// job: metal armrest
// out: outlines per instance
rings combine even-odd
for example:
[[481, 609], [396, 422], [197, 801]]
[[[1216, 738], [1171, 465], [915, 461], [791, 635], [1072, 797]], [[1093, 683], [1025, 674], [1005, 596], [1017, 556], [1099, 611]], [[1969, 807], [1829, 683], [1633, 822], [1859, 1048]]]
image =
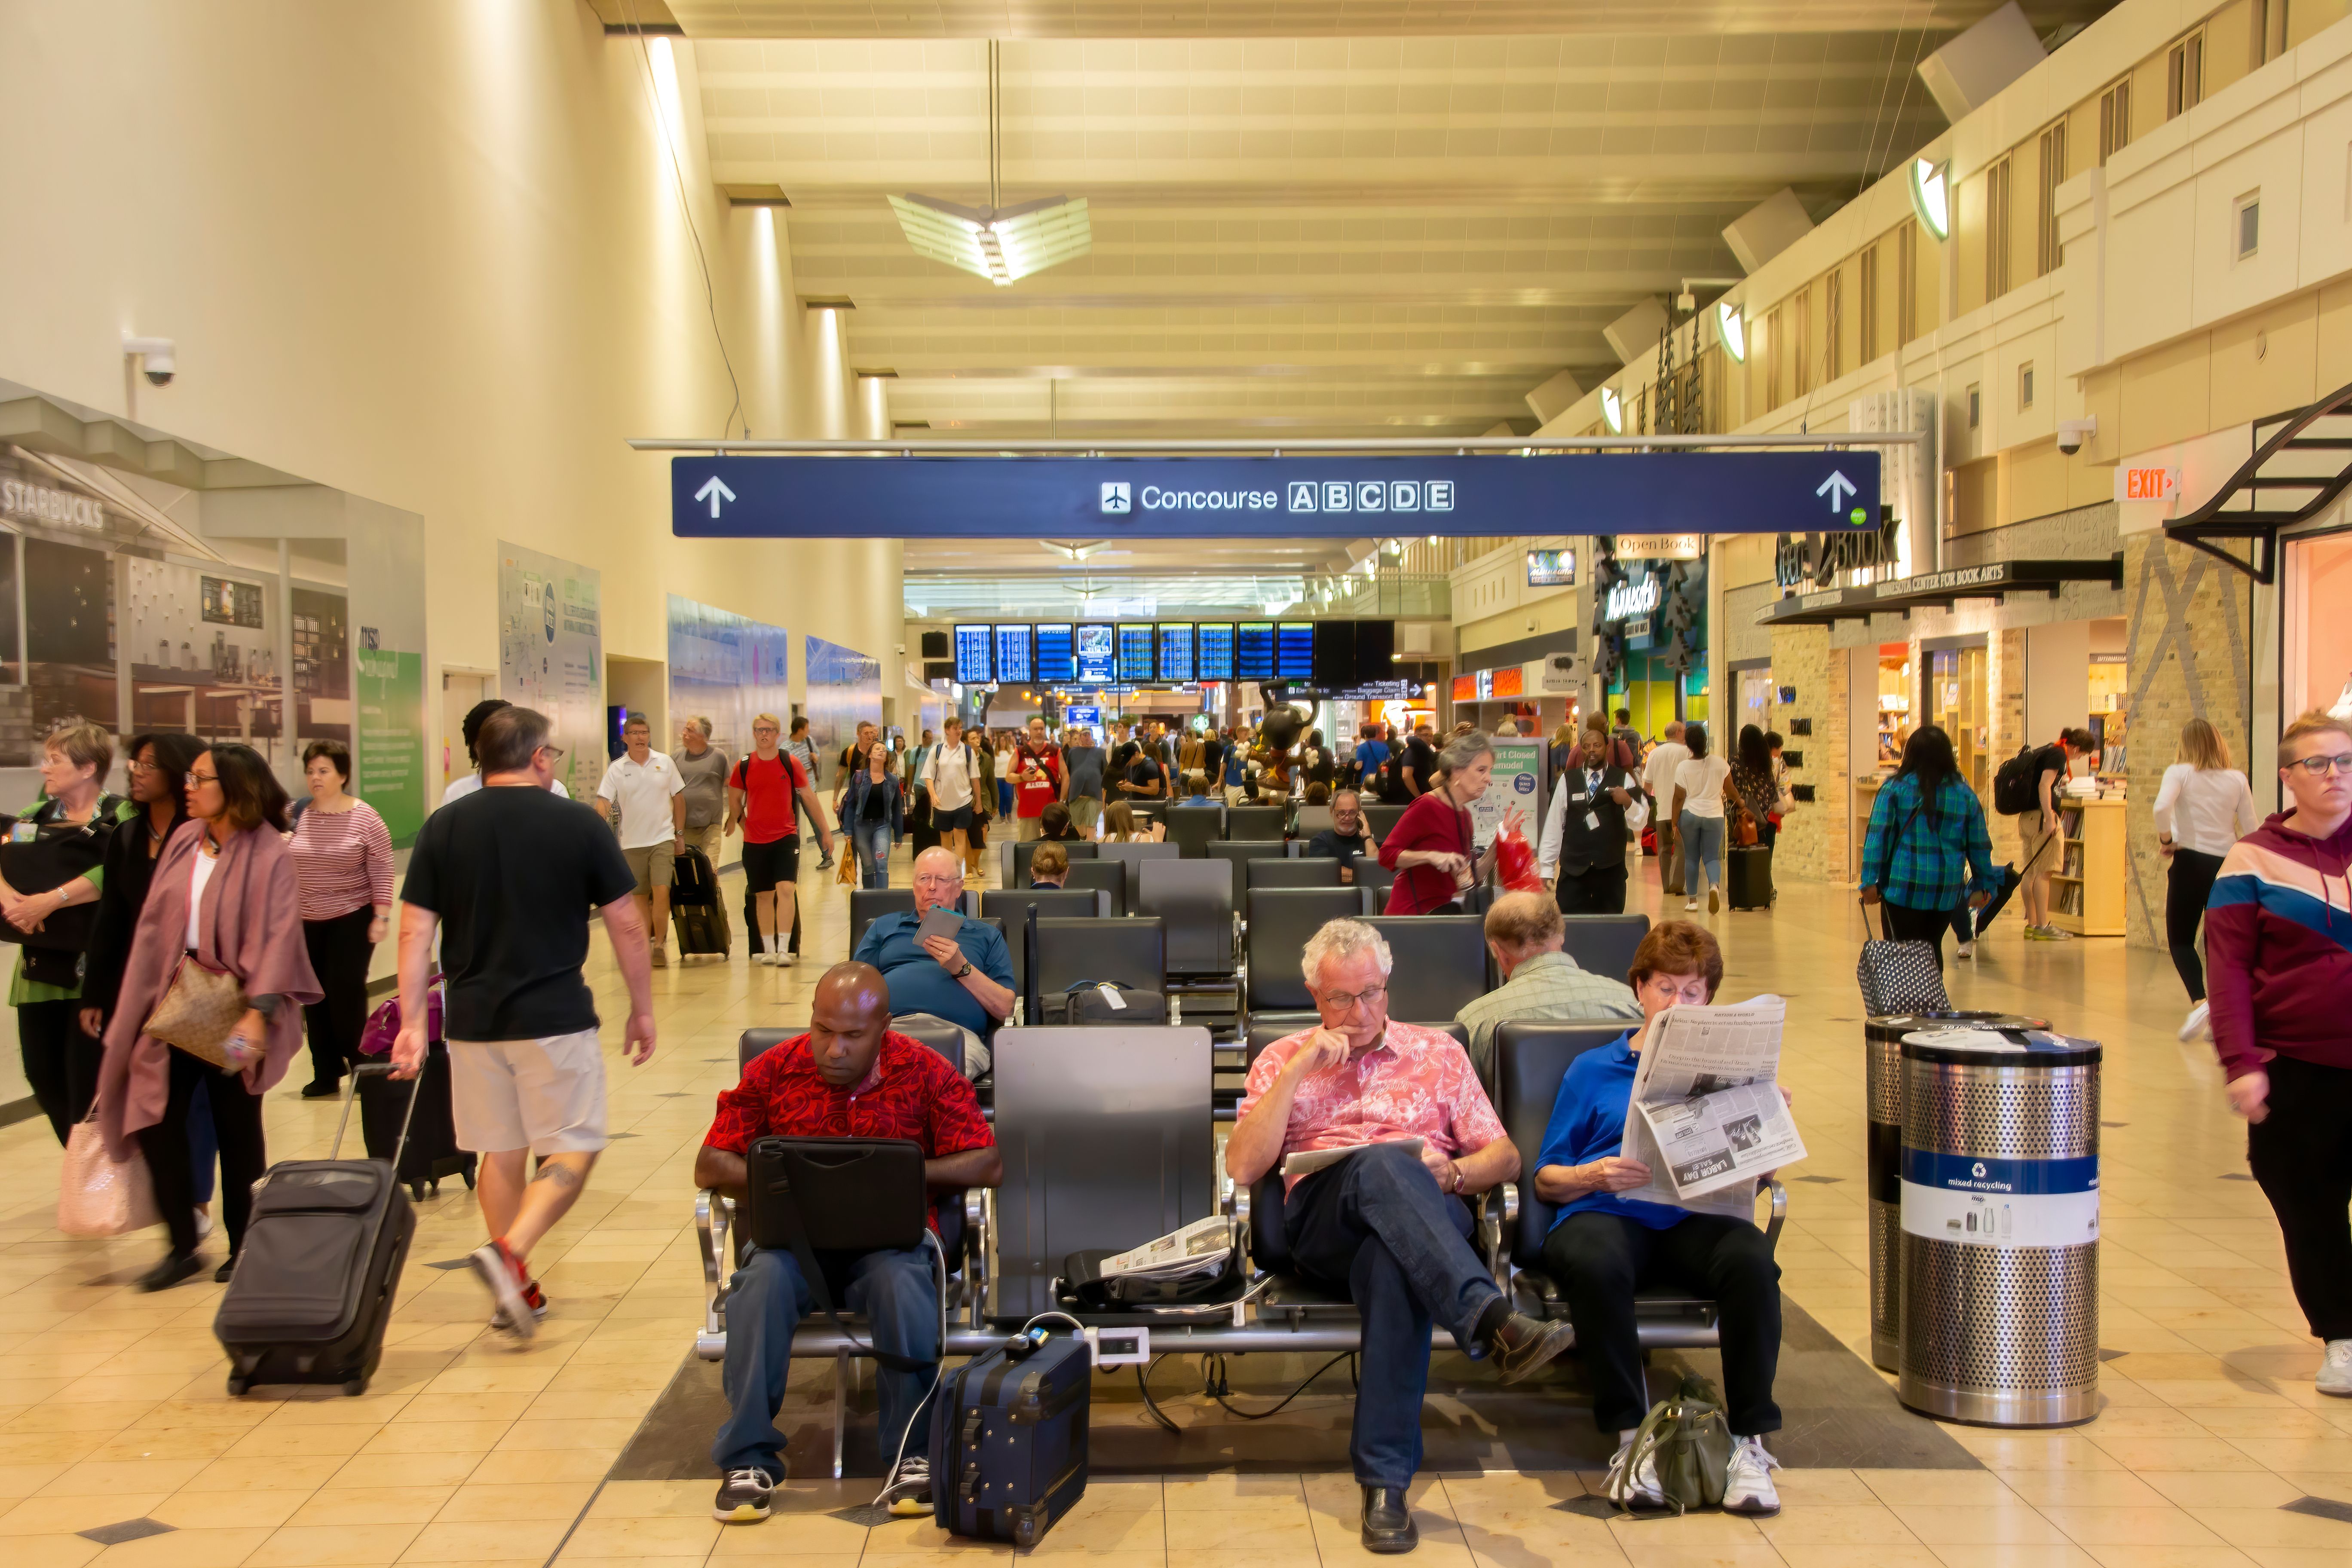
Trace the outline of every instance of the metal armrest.
[[1787, 1189], [1780, 1180], [1775, 1175], [1767, 1182], [1770, 1202], [1769, 1217], [1765, 1232], [1769, 1248], [1776, 1250], [1778, 1239], [1785, 1223], [1788, 1205]]
[[732, 1267], [730, 1234], [733, 1219], [733, 1203], [716, 1190], [705, 1189], [698, 1193], [695, 1205], [695, 1226], [703, 1264], [706, 1307], [705, 1322], [696, 1337], [696, 1352], [702, 1360], [719, 1360], [724, 1357], [726, 1338], [725, 1309]]
[[982, 1326], [986, 1301], [992, 1223], [992, 1188], [967, 1188], [963, 1195], [966, 1233], [963, 1273], [970, 1307], [969, 1321], [973, 1328]]
[[1222, 1184], [1220, 1211], [1229, 1218], [1231, 1243], [1245, 1276], [1250, 1270], [1249, 1246], [1251, 1214], [1250, 1188], [1227, 1174], [1220, 1178]]

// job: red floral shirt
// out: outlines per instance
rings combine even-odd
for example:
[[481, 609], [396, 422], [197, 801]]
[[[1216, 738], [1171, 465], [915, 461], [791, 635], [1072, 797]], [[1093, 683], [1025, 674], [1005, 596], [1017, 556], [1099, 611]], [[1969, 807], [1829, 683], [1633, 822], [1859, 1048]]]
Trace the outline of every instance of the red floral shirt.
[[739, 1083], [718, 1096], [717, 1115], [704, 1142], [707, 1146], [740, 1154], [761, 1136], [895, 1138], [917, 1142], [929, 1160], [994, 1144], [992, 1131], [982, 1117], [972, 1087], [940, 1053], [908, 1037], [888, 1031], [866, 1079], [849, 1089], [827, 1086], [815, 1070], [806, 1034], [779, 1044], [748, 1064]]
[[[1305, 1079], [1294, 1094], [1282, 1147], [1283, 1153], [1357, 1146], [1416, 1135], [1451, 1159], [1485, 1147], [1507, 1135], [1460, 1043], [1444, 1031], [1391, 1022], [1380, 1045]], [[1238, 1115], [1246, 1118], [1293, 1056], [1315, 1030], [1307, 1028], [1267, 1046], [1253, 1065]]]

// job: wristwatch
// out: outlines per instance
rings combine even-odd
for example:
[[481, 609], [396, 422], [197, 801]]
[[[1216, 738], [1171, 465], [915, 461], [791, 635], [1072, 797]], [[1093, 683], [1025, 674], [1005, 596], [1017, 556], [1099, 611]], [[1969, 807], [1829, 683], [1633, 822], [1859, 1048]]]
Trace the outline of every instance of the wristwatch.
[[968, 959], [960, 970], [950, 972], [950, 977], [961, 980], [973, 973], [974, 966]]

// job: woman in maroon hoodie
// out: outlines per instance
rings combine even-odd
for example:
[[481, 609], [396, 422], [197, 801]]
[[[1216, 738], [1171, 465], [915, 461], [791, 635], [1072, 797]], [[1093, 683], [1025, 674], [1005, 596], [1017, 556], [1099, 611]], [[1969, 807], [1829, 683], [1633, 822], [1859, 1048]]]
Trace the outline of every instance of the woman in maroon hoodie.
[[2205, 917], [2211, 1026], [2233, 1110], [2250, 1121], [2248, 1162], [2281, 1224], [2293, 1287], [2315, 1335], [2326, 1342], [2315, 1387], [2323, 1394], [2352, 1397], [2352, 1019], [2343, 1004], [2352, 990], [2352, 723], [2315, 711], [2294, 721], [2278, 743], [2279, 776], [2294, 808], [2275, 815], [2231, 848], [2214, 886]]

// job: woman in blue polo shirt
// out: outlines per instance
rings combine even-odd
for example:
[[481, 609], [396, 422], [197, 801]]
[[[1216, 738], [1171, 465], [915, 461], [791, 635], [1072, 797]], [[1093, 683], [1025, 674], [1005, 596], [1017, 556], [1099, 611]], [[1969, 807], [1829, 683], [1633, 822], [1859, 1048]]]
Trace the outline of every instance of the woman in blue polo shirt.
[[[1693, 922], [1669, 920], [1652, 929], [1638, 948], [1627, 977], [1643, 1008], [1644, 1025], [1608, 1047], [1585, 1052], [1566, 1071], [1537, 1163], [1535, 1194], [1558, 1206], [1543, 1250], [1546, 1268], [1566, 1295], [1580, 1349], [1593, 1381], [1595, 1423], [1621, 1436], [1611, 1468], [1612, 1481], [1628, 1461], [1633, 1436], [1649, 1408], [1633, 1304], [1638, 1289], [1667, 1284], [1703, 1292], [1717, 1302], [1727, 1422], [1735, 1441], [1726, 1477], [1725, 1510], [1757, 1515], [1776, 1513], [1780, 1506], [1769, 1471], [1777, 1465], [1759, 1439], [1782, 1425], [1772, 1394], [1781, 1331], [1778, 1268], [1765, 1235], [1750, 1221], [1620, 1196], [1649, 1184], [1650, 1168], [1620, 1153], [1643, 1030], [1671, 1005], [1711, 1004], [1724, 973], [1721, 952], [1711, 933]], [[1645, 1463], [1631, 1491], [1635, 1506], [1664, 1506], [1654, 1467]]]

